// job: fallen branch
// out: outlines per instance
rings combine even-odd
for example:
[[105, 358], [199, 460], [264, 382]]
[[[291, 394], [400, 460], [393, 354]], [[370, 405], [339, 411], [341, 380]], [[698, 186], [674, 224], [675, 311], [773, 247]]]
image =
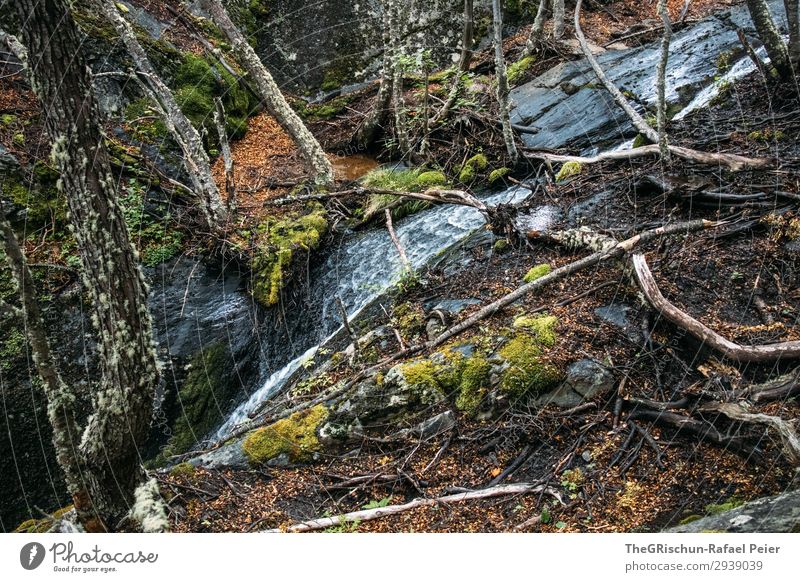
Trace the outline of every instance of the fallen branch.
[[800, 439], [792, 425], [788, 422], [778, 417], [759, 413], [749, 413], [740, 405], [736, 403], [730, 403], [713, 402], [704, 405], [698, 410], [702, 412], [717, 412], [733, 420], [748, 424], [755, 424], [765, 426], [778, 434], [784, 454], [788, 461], [796, 466], [800, 464]]
[[[673, 145], [669, 145], [668, 149], [671, 154], [684, 159], [705, 164], [717, 164], [726, 166], [732, 171], [740, 171], [748, 169], [760, 169], [767, 168], [773, 165], [773, 161], [767, 158], [752, 158], [734, 154], [718, 153], [709, 153]], [[659, 145], [652, 144], [628, 150], [620, 150], [604, 152], [594, 156], [573, 156], [534, 151], [526, 151], [525, 156], [532, 159], [543, 160], [550, 162], [577, 162], [582, 165], [586, 165], [619, 160], [629, 160], [641, 157], [660, 155]]]
[[716, 227], [723, 223], [703, 220], [696, 220], [667, 225], [643, 232], [623, 241], [615, 243], [588, 256], [554, 270], [542, 277], [520, 287], [516, 290], [487, 305], [474, 314], [428, 343], [423, 347], [430, 349], [437, 347], [477, 323], [516, 301], [531, 292], [537, 290], [577, 272], [605, 261], [623, 256], [641, 243], [663, 236], [680, 233], [684, 233]]
[[795, 359], [800, 358], [800, 341], [793, 341], [757, 346], [744, 346], [734, 343], [718, 334], [703, 324], [679, 309], [662, 296], [643, 255], [637, 254], [632, 257], [635, 276], [641, 290], [648, 302], [670, 322], [685, 330], [726, 357], [739, 362], [752, 362], [756, 363], [771, 362], [781, 359]]
[[408, 273], [412, 273], [412, 266], [400, 241], [394, 229], [390, 209], [385, 209], [386, 225], [391, 239], [401, 259], [403, 266], [404, 272]]
[[284, 530], [279, 528], [266, 530], [266, 533], [297, 532], [305, 532], [325, 529], [346, 523], [369, 521], [415, 509], [421, 507], [511, 495], [517, 495], [533, 493], [547, 493], [563, 504], [561, 497], [557, 491], [545, 485], [525, 483], [504, 485], [429, 499], [421, 498], [415, 499], [408, 503], [352, 512], [335, 516], [315, 519], [297, 523], [290, 526]]

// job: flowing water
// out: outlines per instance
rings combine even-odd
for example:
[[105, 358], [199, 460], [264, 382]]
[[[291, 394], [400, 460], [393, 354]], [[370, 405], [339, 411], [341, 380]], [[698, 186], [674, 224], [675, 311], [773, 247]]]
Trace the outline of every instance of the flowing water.
[[[318, 319], [315, 331], [295, 343], [295, 357], [281, 368], [271, 374], [263, 384], [243, 403], [239, 405], [217, 432], [216, 439], [224, 437], [237, 425], [248, 419], [248, 415], [274, 394], [295, 371], [313, 358], [319, 348], [341, 328], [341, 319], [336, 301], [340, 298], [350, 318], [356, 317], [366, 306], [400, 280], [404, 268], [386, 229], [375, 229], [368, 232], [347, 237], [312, 274], [309, 286], [313, 304], [320, 305], [319, 312], [313, 315]], [[414, 269], [420, 268], [485, 224], [484, 218], [478, 210], [469, 207], [448, 205], [435, 207], [399, 221], [396, 227], [398, 237]], [[554, 218], [556, 209], [545, 205], [521, 219], [527, 229], [546, 230]], [[507, 202], [519, 202], [531, 193], [528, 189], [515, 187], [489, 197], [484, 201], [490, 205]]]

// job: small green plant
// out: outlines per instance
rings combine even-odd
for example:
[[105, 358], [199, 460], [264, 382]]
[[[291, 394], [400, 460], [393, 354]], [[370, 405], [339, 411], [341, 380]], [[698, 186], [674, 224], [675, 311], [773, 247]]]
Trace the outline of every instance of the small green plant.
[[368, 503], [361, 508], [365, 510], [381, 508], [388, 506], [391, 500], [391, 497], [385, 497], [379, 500], [373, 500]]
[[575, 468], [563, 472], [562, 475], [561, 485], [566, 489], [572, 493], [574, 493], [578, 491], [585, 481], [585, 476], [583, 472], [580, 468]]
[[360, 525], [360, 520], [355, 520], [350, 522], [343, 522], [336, 526], [333, 526], [324, 530], [325, 533], [356, 533]]

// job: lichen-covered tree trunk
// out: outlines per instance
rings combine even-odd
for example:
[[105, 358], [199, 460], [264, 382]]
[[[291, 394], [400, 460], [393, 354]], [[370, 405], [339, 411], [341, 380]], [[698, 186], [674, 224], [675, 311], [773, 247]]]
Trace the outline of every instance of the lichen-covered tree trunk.
[[494, 29], [493, 40], [495, 52], [495, 74], [497, 86], [497, 98], [499, 106], [504, 140], [511, 162], [514, 166], [519, 158], [509, 114], [509, 89], [502, 43], [502, 29], [503, 25], [502, 16], [502, 0], [492, 0], [493, 10], [493, 21]]
[[383, 7], [389, 12], [389, 28], [393, 77], [392, 84], [392, 104], [395, 120], [395, 131], [399, 149], [403, 157], [411, 153], [411, 149], [408, 128], [404, 95], [404, 49], [402, 43], [401, 28], [404, 20], [403, 16], [405, 12], [403, 0], [388, 0]]
[[660, 56], [657, 68], [657, 129], [660, 149], [663, 160], [667, 161], [670, 157], [666, 127], [667, 118], [666, 103], [666, 71], [668, 62], [670, 42], [672, 33], [672, 29], [668, 9], [667, 0], [658, 0], [657, 10], [662, 20], [664, 27], [660, 50]]
[[121, 211], [106, 149], [100, 129], [98, 108], [91, 89], [91, 74], [81, 53], [79, 33], [62, 0], [18, 0], [16, 4], [23, 27], [22, 38], [31, 62], [30, 76], [33, 89], [41, 104], [46, 127], [52, 143], [52, 159], [60, 174], [59, 186], [66, 196], [70, 229], [76, 241], [83, 267], [82, 280], [97, 337], [97, 350], [101, 375], [93, 399], [93, 409], [81, 439], [79, 451], [83, 465], [82, 478], [94, 509], [106, 529], [113, 529], [128, 512], [134, 500], [134, 490], [144, 479], [139, 452], [147, 437], [153, 410], [154, 395], [160, 376], [153, 341], [151, 321], [146, 302], [147, 290]]
[[784, 5], [787, 15], [787, 20], [789, 31], [789, 37], [788, 50], [790, 63], [795, 74], [796, 75], [800, 66], [800, 0], [784, 0]]
[[554, 39], [559, 39], [563, 36], [565, 24], [565, 5], [564, 0], [553, 0], [553, 35]]
[[390, 44], [390, 20], [388, 10], [384, 9], [382, 13], [382, 29], [383, 53], [381, 77], [377, 96], [372, 109], [358, 130], [356, 141], [360, 146], [367, 148], [374, 142], [378, 134], [379, 129], [384, 126], [390, 110], [392, 94], [393, 71]]
[[201, 206], [207, 225], [212, 232], [222, 229], [227, 219], [227, 214], [218, 189], [212, 175], [210, 162], [199, 133], [181, 110], [172, 92], [164, 83], [151, 63], [128, 22], [119, 12], [117, 3], [112, 0], [96, 0], [97, 7], [111, 23], [122, 41], [136, 68], [135, 74], [143, 78], [142, 84], [151, 99], [155, 104], [161, 118], [181, 149], [188, 174], [201, 201]]
[[778, 31], [768, 7], [766, 0], [747, 0], [748, 9], [753, 23], [759, 38], [763, 44], [772, 64], [783, 79], [790, 79], [792, 75], [792, 68], [789, 61], [789, 54], [786, 46]]
[[201, 0], [200, 5], [211, 15], [212, 19], [229, 41], [240, 63], [248, 72], [267, 110], [290, 136], [297, 146], [301, 154], [313, 173], [315, 181], [319, 186], [327, 186], [333, 182], [333, 169], [321, 146], [283, 96], [273, 78], [239, 29], [234, 24], [219, 0]]
[[77, 452], [81, 436], [75, 418], [75, 397], [60, 375], [52, 355], [44, 323], [35, 293], [34, 284], [26, 259], [13, 230], [4, 213], [0, 210], [0, 249], [5, 254], [12, 280], [18, 294], [20, 307], [6, 306], [14, 315], [22, 319], [34, 362], [41, 380], [47, 403], [48, 418], [53, 430], [53, 441], [57, 461], [64, 474], [68, 492], [72, 497], [82, 523], [94, 519], [90, 498], [81, 479], [81, 464]]

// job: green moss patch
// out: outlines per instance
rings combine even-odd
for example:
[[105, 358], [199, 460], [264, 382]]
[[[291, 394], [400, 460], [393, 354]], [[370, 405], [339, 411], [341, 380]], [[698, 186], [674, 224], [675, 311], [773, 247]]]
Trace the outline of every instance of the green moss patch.
[[485, 358], [478, 356], [472, 356], [466, 360], [462, 372], [458, 395], [456, 399], [456, 407], [463, 412], [471, 416], [477, 414], [486, 395], [489, 389], [489, 379], [491, 366]]
[[507, 75], [509, 86], [516, 86], [535, 62], [535, 57], [529, 56], [521, 59], [509, 65], [507, 69]]
[[14, 530], [15, 533], [46, 533], [52, 528], [56, 520], [60, 519], [67, 513], [74, 509], [74, 505], [69, 505], [54, 512], [51, 517], [47, 517], [40, 519], [30, 519], [23, 522], [17, 526]]
[[[561, 372], [553, 365], [543, 360], [544, 348], [551, 347], [550, 339], [556, 339], [547, 332], [541, 333], [534, 329], [534, 334], [524, 333], [518, 333], [501, 348], [499, 355], [508, 363], [508, 368], [504, 374], [500, 386], [501, 390], [511, 398], [515, 400], [524, 396], [534, 396], [542, 394], [554, 387], [562, 378]], [[547, 330], [550, 326], [543, 326]]]
[[255, 298], [266, 306], [276, 305], [279, 301], [281, 292], [288, 280], [291, 266], [299, 253], [305, 256], [310, 252], [319, 248], [323, 237], [327, 232], [328, 224], [324, 208], [317, 203], [308, 207], [308, 213], [300, 215], [296, 214], [279, 219], [270, 219], [258, 226], [257, 250], [253, 259], [252, 293]]
[[556, 175], [556, 182], [561, 182], [580, 174], [582, 170], [582, 167], [580, 163], [575, 161], [568, 161], [563, 164]]
[[301, 462], [310, 460], [321, 448], [316, 429], [327, 419], [328, 411], [322, 404], [307, 410], [298, 412], [269, 426], [250, 432], [243, 442], [243, 449], [250, 463], [254, 465], [261, 464], [282, 454], [286, 454], [291, 462]]
[[530, 283], [545, 276], [549, 274], [553, 270], [549, 264], [538, 264], [530, 269], [523, 278], [524, 283]]
[[468, 159], [464, 164], [459, 174], [459, 181], [465, 184], [471, 183], [477, 178], [478, 174], [484, 171], [488, 166], [488, 160], [485, 154], [479, 153]]

